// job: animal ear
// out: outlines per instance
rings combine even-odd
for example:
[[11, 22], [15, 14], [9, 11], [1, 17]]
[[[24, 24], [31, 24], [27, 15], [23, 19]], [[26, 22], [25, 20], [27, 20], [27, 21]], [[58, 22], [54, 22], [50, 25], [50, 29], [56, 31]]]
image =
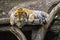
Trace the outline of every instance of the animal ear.
[[27, 13], [25, 12], [24, 16], [25, 14], [25, 17], [27, 17]]
[[14, 25], [14, 19], [11, 15], [10, 17], [10, 24], [13, 25]]
[[23, 10], [23, 8], [19, 8], [18, 11], [22, 12]]

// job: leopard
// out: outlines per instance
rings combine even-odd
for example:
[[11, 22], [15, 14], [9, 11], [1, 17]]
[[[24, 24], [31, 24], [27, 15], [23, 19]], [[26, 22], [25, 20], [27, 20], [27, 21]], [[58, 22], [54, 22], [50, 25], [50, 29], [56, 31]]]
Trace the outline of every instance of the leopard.
[[43, 11], [35, 10], [33, 10], [25, 8], [19, 8], [15, 10], [15, 13], [11, 13], [10, 18], [10, 24], [13, 25], [15, 24], [16, 25], [20, 28], [24, 25], [29, 21], [29, 22], [33, 23], [35, 19], [39, 19], [40, 23], [41, 24], [45, 24], [43, 23], [47, 21], [45, 20], [49, 15], [49, 14]]

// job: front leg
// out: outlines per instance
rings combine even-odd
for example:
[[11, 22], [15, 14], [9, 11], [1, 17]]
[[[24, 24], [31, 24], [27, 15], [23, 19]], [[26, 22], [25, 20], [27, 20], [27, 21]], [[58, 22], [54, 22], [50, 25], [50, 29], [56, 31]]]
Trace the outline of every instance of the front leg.
[[18, 21], [16, 24], [18, 28], [23, 28], [21, 27], [25, 24], [23, 23]]
[[29, 20], [29, 22], [33, 22], [35, 18], [35, 16], [36, 15], [32, 14], [30, 15], [29, 16], [28, 22]]
[[13, 25], [14, 25], [14, 16], [12, 14], [10, 17], [10, 24]]

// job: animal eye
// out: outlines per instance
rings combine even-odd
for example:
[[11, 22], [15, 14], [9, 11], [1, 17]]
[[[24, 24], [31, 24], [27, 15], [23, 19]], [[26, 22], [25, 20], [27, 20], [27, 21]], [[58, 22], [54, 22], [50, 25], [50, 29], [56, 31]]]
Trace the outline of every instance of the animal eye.
[[19, 11], [18, 13], [20, 13]]
[[21, 13], [23, 13], [22, 11]]
[[18, 15], [13, 15], [16, 17]]

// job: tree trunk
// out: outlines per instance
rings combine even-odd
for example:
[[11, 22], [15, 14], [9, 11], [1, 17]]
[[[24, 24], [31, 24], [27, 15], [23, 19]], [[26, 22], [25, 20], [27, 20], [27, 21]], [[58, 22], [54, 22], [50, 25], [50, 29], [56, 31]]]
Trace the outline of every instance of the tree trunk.
[[[50, 12], [49, 17], [46, 18], [47, 24], [44, 25], [44, 26], [41, 27], [39, 30], [37, 30], [37, 32], [34, 33], [34, 36], [32, 37], [33, 39], [32, 40], [44, 40], [44, 37], [47, 31], [48, 27], [50, 26], [50, 23], [52, 22], [60, 7], [60, 3], [56, 7], [53, 8], [52, 11]], [[34, 38], [33, 37], [34, 37]]]

